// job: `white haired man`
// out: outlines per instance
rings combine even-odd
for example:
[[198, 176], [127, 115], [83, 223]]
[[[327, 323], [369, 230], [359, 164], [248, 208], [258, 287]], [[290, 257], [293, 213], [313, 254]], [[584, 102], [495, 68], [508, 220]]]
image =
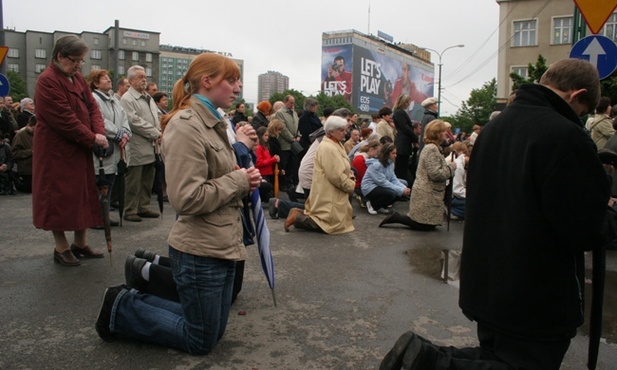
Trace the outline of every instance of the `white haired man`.
[[154, 149], [162, 137], [156, 104], [146, 92], [147, 79], [144, 67], [134, 65], [128, 69], [127, 76], [130, 86], [127, 92], [122, 96], [121, 103], [128, 116], [130, 128], [133, 134], [129, 148], [130, 153], [127, 171], [125, 178], [125, 210], [124, 219], [133, 222], [140, 222], [144, 218], [157, 218], [160, 214], [149, 209], [151, 194], [155, 173], [155, 156]]

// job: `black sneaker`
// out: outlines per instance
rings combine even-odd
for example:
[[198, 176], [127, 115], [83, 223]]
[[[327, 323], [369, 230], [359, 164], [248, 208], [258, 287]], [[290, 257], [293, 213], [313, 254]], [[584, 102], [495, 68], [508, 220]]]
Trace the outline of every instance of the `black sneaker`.
[[109, 327], [110, 325], [112, 310], [115, 301], [122, 289], [126, 289], [126, 285], [121, 285], [114, 287], [110, 287], [105, 290], [100, 310], [95, 326], [95, 328], [100, 338], [107, 342], [111, 342], [116, 340], [116, 336], [111, 331]]
[[148, 260], [134, 256], [128, 256], [125, 265], [125, 275], [126, 285], [130, 288], [136, 289], [141, 292], [147, 288], [147, 282], [142, 276], [141, 271], [144, 266]]

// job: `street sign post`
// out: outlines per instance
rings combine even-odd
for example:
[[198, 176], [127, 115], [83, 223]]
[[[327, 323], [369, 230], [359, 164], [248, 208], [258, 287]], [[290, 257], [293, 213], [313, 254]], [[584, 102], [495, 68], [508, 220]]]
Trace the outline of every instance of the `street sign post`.
[[573, 0], [579, 9], [585, 20], [589, 28], [593, 34], [598, 34], [610, 16], [617, 7], [617, 0]]
[[0, 74], [0, 96], [4, 97], [5, 96], [9, 95], [10, 90], [10, 86], [8, 78], [3, 74]]
[[570, 58], [574, 58], [586, 60], [597, 67], [601, 80], [611, 75], [617, 67], [617, 44], [607, 37], [599, 35], [591, 35], [580, 40], [574, 44], [570, 52]]

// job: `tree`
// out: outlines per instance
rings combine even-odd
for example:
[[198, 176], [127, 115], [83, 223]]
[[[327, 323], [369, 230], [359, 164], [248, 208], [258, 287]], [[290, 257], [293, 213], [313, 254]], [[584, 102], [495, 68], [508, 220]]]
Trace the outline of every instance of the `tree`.
[[[323, 113], [323, 109], [329, 107], [334, 109], [347, 108], [353, 112], [354, 110], [351, 105], [347, 101], [343, 95], [336, 95], [331, 97], [321, 92], [315, 96], [311, 95], [309, 97], [318, 101], [318, 108], [316, 114], [320, 117]], [[286, 95], [294, 95], [295, 101], [294, 107], [297, 112], [302, 112], [304, 109], [304, 103], [307, 97], [297, 90], [290, 89], [280, 93], [275, 93], [270, 96], [269, 101], [272, 104], [277, 101], [283, 101]]]
[[600, 81], [601, 83], [601, 96], [606, 96], [610, 98], [613, 105], [617, 104], [617, 70], [608, 77]]
[[473, 89], [470, 94], [469, 98], [466, 102], [462, 102], [462, 106], [453, 118], [456, 123], [456, 127], [460, 127], [462, 131], [470, 132], [474, 124], [485, 125], [489, 120], [490, 115], [494, 110], [496, 105], [497, 85], [496, 80], [494, 77], [491, 81], [487, 82], [479, 89]]
[[9, 81], [10, 86], [10, 90], [9, 94], [13, 99], [14, 102], [18, 102], [24, 98], [29, 96], [28, 95], [27, 87], [26, 83], [19, 73], [14, 71], [10, 70], [7, 73], [7, 77]]
[[284, 99], [287, 95], [291, 95], [295, 97], [294, 109], [298, 112], [303, 112], [304, 101], [306, 98], [301, 92], [293, 89], [289, 89], [280, 93], [276, 93], [271, 95], [269, 99], [270, 103], [273, 104], [277, 101], [284, 101]]
[[528, 65], [528, 71], [526, 79], [514, 72], [510, 73], [510, 77], [513, 82], [513, 90], [517, 90], [520, 85], [528, 83], [535, 83], [539, 82], [541, 77], [548, 68], [546, 64], [546, 59], [540, 54], [534, 66], [530, 62]]

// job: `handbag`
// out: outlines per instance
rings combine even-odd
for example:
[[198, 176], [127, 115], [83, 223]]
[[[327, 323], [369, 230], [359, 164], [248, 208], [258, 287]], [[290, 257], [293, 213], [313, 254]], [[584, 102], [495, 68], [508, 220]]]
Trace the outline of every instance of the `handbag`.
[[[294, 155], [298, 155], [304, 151], [304, 150], [303, 146], [298, 142], [300, 141], [293, 140], [291, 144], [291, 150]], [[295, 139], [298, 135], [298, 129], [294, 138]]]
[[297, 155], [301, 153], [304, 149], [301, 144], [297, 141], [293, 141], [291, 144], [291, 150], [294, 155]]

